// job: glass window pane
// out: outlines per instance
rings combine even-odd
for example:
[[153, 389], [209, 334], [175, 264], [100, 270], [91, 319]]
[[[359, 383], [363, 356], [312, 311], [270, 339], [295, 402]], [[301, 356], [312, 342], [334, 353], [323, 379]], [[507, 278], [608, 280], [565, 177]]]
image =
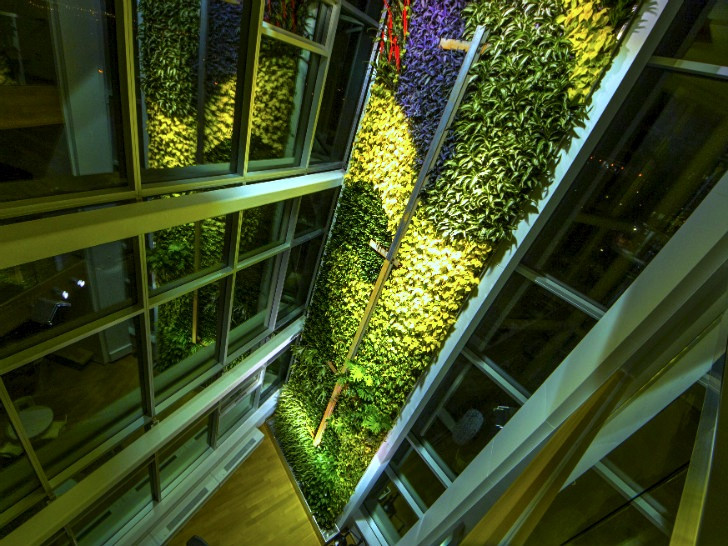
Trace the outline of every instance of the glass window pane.
[[299, 237], [306, 234], [325, 227], [329, 217], [332, 205], [332, 201], [336, 194], [337, 190], [333, 189], [318, 193], [304, 195], [301, 200], [294, 237]]
[[264, 21], [282, 29], [323, 44], [326, 39], [325, 27], [332, 8], [322, 2], [314, 0], [296, 0], [289, 2], [285, 0], [267, 0], [265, 6], [263, 17]]
[[210, 369], [215, 363], [213, 350], [216, 337], [220, 283], [212, 283], [150, 310], [151, 315], [154, 344], [154, 382], [155, 400], [159, 403]]
[[3, 189], [0, 201], [6, 201], [123, 186], [125, 177], [123, 144], [121, 136], [120, 101], [117, 73], [115, 1], [107, 0], [77, 0], [71, 8], [55, 1], [40, 0], [33, 2], [0, 0], [0, 179]]
[[160, 452], [160, 476], [162, 491], [164, 491], [173, 484], [174, 480], [182, 474], [211, 449], [208, 443], [208, 416], [205, 416], [189, 428]]
[[294, 311], [301, 311], [306, 302], [310, 288], [312, 283], [322, 242], [321, 237], [297, 246], [291, 249], [278, 316], [279, 320], [283, 320]]
[[311, 159], [311, 164], [343, 160], [357, 112], [358, 102], [364, 85], [373, 43], [372, 34], [365, 24], [343, 13], [339, 21], [332, 53], [329, 63], [327, 78], [318, 118]]
[[552, 276], [607, 307], [612, 305], [683, 224], [728, 168], [728, 83], [714, 80], [652, 70], [646, 70], [617, 118], [581, 171], [570, 193], [561, 204], [524, 261], [532, 268]]
[[[22, 447], [17, 439], [17, 434], [11, 424], [4, 408], [0, 405], [0, 514], [4, 514], [9, 509], [23, 499], [34, 493], [40, 500], [44, 498], [41, 486]], [[42, 500], [35, 510], [31, 508], [25, 513], [26, 517], [22, 516], [0, 528], [0, 538], [7, 534], [45, 505]]]
[[393, 458], [394, 466], [401, 481], [408, 485], [411, 491], [421, 500], [425, 507], [430, 507], [445, 490], [444, 486], [408, 442], [405, 442]]
[[391, 480], [384, 475], [379, 481], [363, 504], [372, 517], [373, 521], [389, 542], [395, 544], [418, 520], [417, 516]]
[[[198, 0], [189, 0], [183, 3], [139, 0], [137, 4], [138, 30], [139, 93], [143, 105], [141, 145], [145, 168], [160, 169], [217, 163], [219, 172], [229, 172], [232, 158], [232, 149], [242, 4], [223, 0], [212, 0], [202, 3]], [[201, 17], [200, 6], [206, 6], [205, 18]]]
[[703, 0], [694, 0], [685, 3], [676, 16], [671, 27], [655, 54], [660, 56], [677, 57], [687, 60], [719, 65], [728, 65], [728, 0], [718, 0], [714, 2]]
[[[3, 380], [14, 403], [25, 430], [48, 477], [53, 477], [142, 416], [142, 412], [136, 344], [136, 326], [130, 319], [3, 375]], [[17, 438], [9, 430], [8, 439], [17, 442]]]
[[134, 285], [132, 243], [127, 241], [117, 241], [0, 270], [0, 354], [6, 354], [57, 335], [132, 304], [134, 297]]
[[[674, 523], [697, 431], [705, 390], [701, 385], [695, 384], [634, 433], [600, 462], [609, 473], [604, 473], [596, 466], [563, 488], [529, 538], [528, 544], [538, 545], [547, 544], [668, 544], [669, 538], [645, 513], [657, 514], [668, 533]], [[615, 475], [619, 481], [612, 481]]]
[[436, 395], [430, 411], [426, 412], [415, 427], [415, 431], [428, 451], [445, 467], [450, 469], [457, 476], [490, 441], [519, 408], [518, 403], [482, 372], [463, 358], [459, 357], [440, 393]]
[[284, 201], [242, 211], [239, 247], [239, 262], [261, 252], [268, 250], [285, 242], [287, 218], [286, 212], [287, 205]]
[[[216, 271], [223, 266], [223, 255], [226, 221], [225, 216], [220, 216], [161, 230], [147, 235], [147, 259], [149, 270], [149, 283], [153, 290], [157, 290], [181, 279], [188, 280]], [[175, 285], [182, 284], [178, 281]]]
[[97, 503], [76, 521], [71, 523], [71, 527], [80, 545], [115, 544], [114, 536], [125, 524], [133, 518], [148, 512], [152, 509], [152, 502], [151, 485], [148, 468], [144, 466], [125, 479], [116, 490]]
[[230, 352], [235, 351], [267, 329], [271, 301], [275, 278], [275, 265], [278, 258], [274, 257], [250, 266], [240, 271], [236, 274], [232, 313], [231, 318]]
[[222, 402], [220, 419], [219, 424], [219, 438], [218, 443], [223, 442], [236, 426], [249, 416], [254, 409], [255, 389], [251, 391], [251, 387], [258, 381], [259, 374], [256, 374], [237, 389]]
[[519, 275], [514, 275], [506, 284], [469, 341], [469, 347], [482, 356], [489, 358], [519, 383], [531, 392], [535, 391], [594, 325], [596, 321], [571, 305]]
[[313, 93], [319, 58], [314, 54], [263, 35], [261, 40], [252, 117], [249, 157], [250, 162], [249, 171], [295, 166], [300, 164], [303, 145]]
[[262, 385], [262, 392], [261, 399], [265, 399], [277, 387], [284, 381], [287, 375], [291, 359], [291, 350], [289, 348], [276, 358], [265, 368]]

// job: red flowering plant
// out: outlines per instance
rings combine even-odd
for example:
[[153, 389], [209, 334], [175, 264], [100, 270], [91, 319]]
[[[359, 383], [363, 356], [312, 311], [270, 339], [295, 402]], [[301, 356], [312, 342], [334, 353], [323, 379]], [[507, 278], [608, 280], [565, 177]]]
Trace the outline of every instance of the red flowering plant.
[[400, 71], [405, 48], [406, 39], [408, 34], [408, 26], [410, 6], [410, 0], [384, 0], [384, 23], [380, 31], [379, 52], [376, 69], [380, 72], [379, 81], [386, 81], [394, 85]]

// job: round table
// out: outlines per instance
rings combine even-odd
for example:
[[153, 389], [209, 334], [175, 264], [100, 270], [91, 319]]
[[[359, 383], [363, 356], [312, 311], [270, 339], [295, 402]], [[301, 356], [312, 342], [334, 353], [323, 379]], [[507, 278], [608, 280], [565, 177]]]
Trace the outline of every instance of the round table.
[[[53, 422], [53, 412], [50, 407], [40, 406], [32, 406], [19, 411], [18, 414], [29, 439], [35, 438], [43, 434], [49, 429]], [[7, 435], [14, 440], [17, 440], [17, 436], [11, 424], [7, 424]]]

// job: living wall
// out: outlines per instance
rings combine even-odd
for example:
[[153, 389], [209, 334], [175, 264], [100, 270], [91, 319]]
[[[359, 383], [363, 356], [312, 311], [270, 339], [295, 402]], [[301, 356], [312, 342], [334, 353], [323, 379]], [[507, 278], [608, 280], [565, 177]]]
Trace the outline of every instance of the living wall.
[[[139, 0], [138, 7], [140, 16], [139, 37], [141, 84], [146, 108], [146, 129], [148, 137], [148, 167], [153, 168], [183, 167], [203, 163], [225, 163], [231, 160], [242, 8], [241, 4], [219, 0], [209, 0], [208, 5], [208, 36], [204, 67], [204, 92], [202, 112], [198, 111], [198, 80], [200, 36], [200, 0]], [[253, 112], [250, 159], [267, 159], [283, 157], [291, 132], [296, 128], [290, 126], [301, 53], [292, 47], [265, 37], [260, 46]], [[309, 26], [312, 0], [293, 0], [289, 2], [266, 2], [264, 19], [286, 30], [296, 32]], [[198, 116], [202, 116], [203, 132], [198, 136]], [[201, 159], [197, 154], [199, 137], [203, 138]]]
[[[433, 361], [497, 245], [504, 242], [522, 210], [549, 180], [560, 148], [584, 115], [589, 93], [611, 58], [616, 42], [615, 31], [630, 13], [623, 1], [599, 4], [578, 0], [515, 1], [509, 0], [400, 0], [385, 2], [386, 17], [380, 40], [376, 79], [355, 142], [336, 217], [288, 384], [283, 390], [275, 416], [275, 431], [319, 525], [330, 529], [423, 370]], [[490, 29], [487, 49], [473, 69], [474, 80], [469, 87], [440, 159], [398, 255], [401, 264], [389, 277], [354, 362], [345, 363], [346, 354], [382, 262], [368, 246], [370, 238], [388, 247], [461, 64], [464, 53], [439, 49], [439, 38], [471, 38], [479, 23]], [[336, 382], [346, 385], [319, 448], [311, 441]], [[331, 373], [329, 361], [339, 370], [347, 368], [347, 373]]]

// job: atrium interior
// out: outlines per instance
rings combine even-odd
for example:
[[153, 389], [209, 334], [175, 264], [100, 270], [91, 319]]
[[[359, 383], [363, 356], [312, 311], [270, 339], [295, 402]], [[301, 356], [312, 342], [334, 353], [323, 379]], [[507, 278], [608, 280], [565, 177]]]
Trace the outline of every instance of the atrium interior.
[[[728, 0], [719, 0], [0, 0], [0, 545], [186, 544], [195, 526], [227, 526], [212, 514], [218, 509], [241, 529], [232, 544], [506, 545], [722, 544], [728, 453], [728, 394], [723, 380], [728, 336]], [[294, 538], [294, 512], [304, 521], [304, 538]], [[265, 540], [251, 533], [254, 519], [269, 531]]]

